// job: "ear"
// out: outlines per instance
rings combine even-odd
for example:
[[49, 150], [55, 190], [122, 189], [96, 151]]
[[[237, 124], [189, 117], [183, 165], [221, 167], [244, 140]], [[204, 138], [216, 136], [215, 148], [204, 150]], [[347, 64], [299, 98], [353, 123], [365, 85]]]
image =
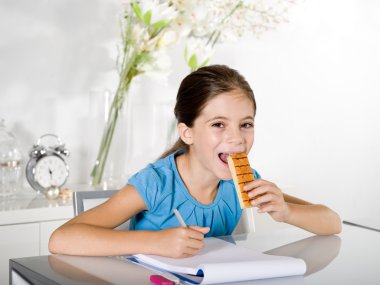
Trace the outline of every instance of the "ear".
[[183, 123], [179, 123], [177, 129], [178, 127], [178, 132], [180, 136], [180, 137], [185, 144], [190, 145], [193, 143], [192, 129], [185, 124]]

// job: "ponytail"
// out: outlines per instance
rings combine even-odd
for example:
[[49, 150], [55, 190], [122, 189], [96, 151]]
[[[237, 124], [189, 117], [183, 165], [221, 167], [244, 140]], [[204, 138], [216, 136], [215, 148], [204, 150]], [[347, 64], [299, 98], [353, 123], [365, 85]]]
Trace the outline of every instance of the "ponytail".
[[177, 151], [181, 149], [185, 149], [183, 150], [188, 151], [189, 147], [188, 145], [183, 142], [181, 138], [177, 138], [179, 139], [174, 143], [172, 147], [164, 152], [158, 159], [160, 159], [164, 158]]

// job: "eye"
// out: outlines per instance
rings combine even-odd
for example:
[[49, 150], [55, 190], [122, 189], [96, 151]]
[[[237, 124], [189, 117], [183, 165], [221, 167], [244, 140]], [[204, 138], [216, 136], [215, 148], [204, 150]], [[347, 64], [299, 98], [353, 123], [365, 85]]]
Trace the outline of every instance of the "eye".
[[224, 126], [224, 123], [220, 122], [216, 122], [212, 124], [212, 127], [221, 128], [225, 127]]
[[254, 124], [250, 122], [245, 122], [247, 123], [243, 123], [241, 126], [241, 127], [246, 129], [251, 128], [255, 127], [254, 126]]

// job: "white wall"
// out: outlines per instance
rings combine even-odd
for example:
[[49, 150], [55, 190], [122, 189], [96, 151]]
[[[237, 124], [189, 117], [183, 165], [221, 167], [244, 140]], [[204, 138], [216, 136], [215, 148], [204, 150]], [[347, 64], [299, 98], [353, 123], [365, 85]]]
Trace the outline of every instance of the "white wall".
[[[380, 74], [379, 40], [380, 20], [376, 15], [380, 7], [380, 3], [373, 1], [307, 1], [298, 7], [293, 16], [289, 25], [281, 26], [277, 33], [266, 34], [263, 39], [243, 45], [231, 60], [248, 78], [252, 84], [256, 93], [259, 106], [257, 121], [256, 146], [253, 155], [256, 166], [264, 175], [296, 194], [316, 202], [326, 203], [335, 208], [344, 216], [372, 214], [380, 214], [376, 201], [379, 197], [380, 182], [377, 178], [380, 172], [380, 128], [379, 97], [380, 89], [377, 82]], [[243, 60], [240, 55], [249, 55], [249, 60]]]
[[[227, 64], [240, 70], [251, 84], [256, 95], [258, 106], [255, 146], [251, 156], [252, 162], [263, 177], [273, 181], [290, 193], [315, 202], [324, 203], [334, 208], [344, 217], [359, 215], [379, 215], [380, 211], [376, 201], [380, 198], [380, 181], [377, 177], [380, 172], [380, 125], [379, 98], [380, 88], [377, 82], [380, 72], [379, 37], [380, 19], [377, 15], [380, 3], [372, 0], [330, 1], [325, 0], [300, 2], [290, 13], [290, 23], [281, 25], [276, 31], [266, 33], [259, 39], [248, 39], [220, 46], [211, 62]], [[67, 0], [48, 1], [2, 0], [0, 4], [0, 114], [19, 138], [25, 154], [41, 134], [52, 132], [59, 135], [73, 154], [69, 161], [71, 169], [70, 184], [87, 182], [101, 130], [94, 127], [94, 100], [89, 98], [92, 90], [97, 88], [115, 90], [117, 76], [114, 68], [116, 43], [119, 39], [117, 18], [119, 1]], [[174, 65], [167, 87], [144, 77], [133, 87], [135, 96], [155, 101], [167, 102], [174, 98], [178, 84], [187, 71], [182, 59], [182, 49], [172, 49]], [[160, 134], [154, 133], [155, 127], [144, 114], [139, 114], [137, 128], [146, 130], [134, 132], [135, 142], [133, 148], [141, 164], [148, 162], [156, 153], [141, 158], [143, 151], [159, 141]]]

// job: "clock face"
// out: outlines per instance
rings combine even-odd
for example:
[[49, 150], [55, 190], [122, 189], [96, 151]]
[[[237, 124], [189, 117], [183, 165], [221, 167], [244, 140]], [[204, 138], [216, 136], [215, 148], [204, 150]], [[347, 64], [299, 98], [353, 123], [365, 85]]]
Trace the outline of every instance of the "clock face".
[[35, 181], [43, 187], [46, 188], [53, 186], [57, 186], [58, 187], [64, 184], [68, 176], [68, 170], [67, 166], [63, 160], [57, 156], [52, 155], [41, 158], [38, 162], [35, 167], [35, 174], [34, 172]]

